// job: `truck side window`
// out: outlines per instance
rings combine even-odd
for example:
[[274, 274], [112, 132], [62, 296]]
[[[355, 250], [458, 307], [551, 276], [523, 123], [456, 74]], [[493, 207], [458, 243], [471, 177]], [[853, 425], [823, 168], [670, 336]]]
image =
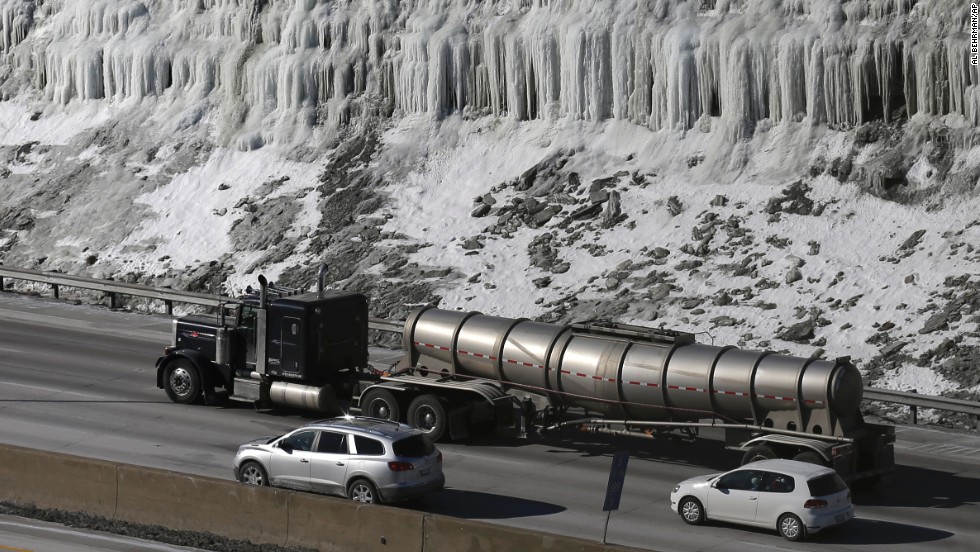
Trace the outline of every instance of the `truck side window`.
[[240, 326], [244, 327], [253, 328], [255, 327], [256, 313], [255, 308], [247, 305], [242, 305], [241, 318]]

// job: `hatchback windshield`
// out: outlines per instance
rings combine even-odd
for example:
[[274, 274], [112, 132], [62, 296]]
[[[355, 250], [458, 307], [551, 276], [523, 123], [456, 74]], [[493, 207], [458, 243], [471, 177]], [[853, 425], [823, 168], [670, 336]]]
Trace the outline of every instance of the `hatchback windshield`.
[[434, 451], [434, 445], [421, 435], [413, 435], [394, 442], [393, 447], [394, 452], [397, 456], [408, 457], [422, 457], [427, 456]]
[[811, 496], [825, 496], [837, 493], [847, 489], [846, 483], [835, 473], [829, 473], [807, 481]]

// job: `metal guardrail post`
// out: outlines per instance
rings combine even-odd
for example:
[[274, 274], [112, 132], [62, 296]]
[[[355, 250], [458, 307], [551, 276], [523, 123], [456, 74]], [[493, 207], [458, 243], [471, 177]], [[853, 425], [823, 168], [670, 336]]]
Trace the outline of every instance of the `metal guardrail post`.
[[169, 300], [165, 300], [164, 303], [165, 303], [167, 315], [172, 316], [173, 314], [173, 301]]
[[108, 292], [107, 294], [109, 298], [110, 302], [110, 309], [114, 310], [118, 308], [117, 299], [117, 294], [113, 292]]
[[[917, 409], [917, 405], [912, 404], [914, 405], [910, 405], [910, 409], [911, 425], [917, 425], [917, 413], [918, 415]], [[917, 389], [912, 389], [910, 392], [917, 395]]]
[[59, 298], [60, 298], [59, 292], [59, 288], [58, 284], [52, 284], [54, 298], [58, 299]]

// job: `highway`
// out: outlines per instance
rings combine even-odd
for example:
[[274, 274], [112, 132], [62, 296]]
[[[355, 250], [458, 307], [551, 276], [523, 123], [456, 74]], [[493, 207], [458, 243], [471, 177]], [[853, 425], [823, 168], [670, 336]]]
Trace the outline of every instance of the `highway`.
[[[448, 489], [420, 503], [404, 507], [597, 540], [601, 539], [606, 516], [601, 510], [612, 454], [623, 449], [632, 452], [620, 509], [612, 514], [607, 540], [611, 543], [664, 551], [853, 550], [872, 551], [975, 550], [980, 531], [980, 436], [912, 427], [898, 427], [897, 468], [894, 483], [876, 492], [855, 496], [858, 519], [843, 528], [803, 543], [788, 543], [773, 532], [728, 525], [688, 526], [668, 509], [667, 497], [674, 483], [691, 476], [734, 468], [741, 456], [708, 439], [693, 443], [659, 440], [606, 438], [570, 432], [522, 440], [512, 436], [498, 436], [440, 445], [444, 453]], [[53, 300], [0, 293], [0, 442], [227, 479], [232, 479], [231, 460], [238, 444], [255, 437], [282, 433], [313, 419], [294, 412], [278, 411], [260, 412], [234, 402], [221, 407], [172, 404], [155, 384], [154, 361], [170, 341], [171, 320], [164, 316], [116, 312]]]

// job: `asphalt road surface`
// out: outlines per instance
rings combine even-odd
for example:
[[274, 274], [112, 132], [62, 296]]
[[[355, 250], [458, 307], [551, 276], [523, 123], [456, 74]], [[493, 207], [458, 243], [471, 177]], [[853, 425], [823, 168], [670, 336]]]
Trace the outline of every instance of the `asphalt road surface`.
[[[664, 551], [851, 550], [871, 551], [976, 550], [980, 535], [980, 438], [976, 434], [898, 427], [897, 472], [892, 484], [873, 493], [855, 495], [858, 518], [848, 525], [804, 543], [788, 543], [773, 532], [728, 525], [688, 526], [669, 510], [667, 498], [673, 485], [684, 478], [736, 467], [740, 454], [725, 450], [720, 443], [706, 438], [694, 443], [647, 439], [609, 438], [570, 432], [526, 439], [502, 435], [440, 446], [444, 453], [448, 489], [410, 507], [430, 512], [601, 540], [606, 516], [601, 510], [613, 452], [627, 450], [632, 454], [619, 510], [612, 514], [606, 540], [613, 543]], [[222, 407], [172, 404], [155, 384], [154, 361], [171, 339], [169, 317], [116, 312], [52, 300], [0, 293], [0, 442], [232, 480], [231, 459], [239, 444], [255, 437], [280, 434], [312, 419], [299, 413], [283, 411], [258, 412], [234, 402]]]

